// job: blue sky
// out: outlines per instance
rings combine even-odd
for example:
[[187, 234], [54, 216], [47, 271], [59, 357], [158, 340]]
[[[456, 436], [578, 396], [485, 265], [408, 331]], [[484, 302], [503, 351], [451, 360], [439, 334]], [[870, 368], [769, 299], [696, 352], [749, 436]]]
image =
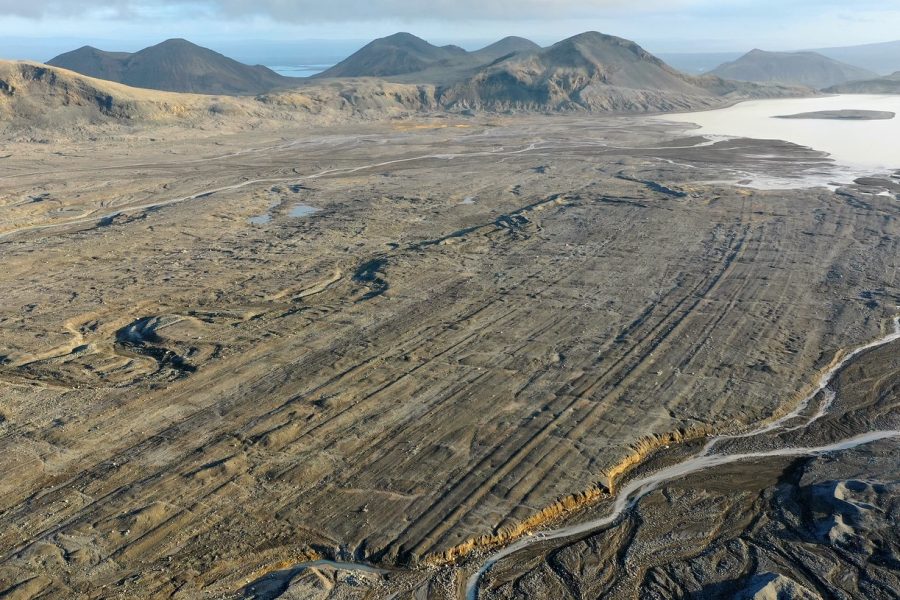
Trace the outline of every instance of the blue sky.
[[[55, 44], [83, 41], [111, 49], [133, 50], [171, 37], [183, 37], [213, 46], [244, 40], [295, 41], [304, 39], [365, 40], [403, 30], [440, 43], [457, 42], [467, 47], [513, 33], [545, 44], [585, 30], [597, 30], [633, 39], [655, 52], [745, 51], [755, 47], [776, 50], [848, 45], [900, 39], [900, 0], [435, 0], [103, 0], [0, 0], [0, 28], [18, 39], [22, 48], [50, 48]], [[0, 42], [0, 51], [9, 54], [9, 40]], [[42, 59], [36, 55], [8, 57]]]

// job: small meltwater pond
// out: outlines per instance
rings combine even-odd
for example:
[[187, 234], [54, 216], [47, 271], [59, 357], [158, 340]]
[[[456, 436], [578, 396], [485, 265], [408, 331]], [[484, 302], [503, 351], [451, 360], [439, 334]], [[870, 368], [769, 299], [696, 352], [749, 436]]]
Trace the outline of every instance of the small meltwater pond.
[[[300, 218], [308, 216], [321, 210], [312, 206], [301, 203], [294, 203], [289, 209], [287, 213], [288, 217], [295, 218]], [[264, 225], [269, 223], [273, 220], [274, 212], [282, 203], [277, 202], [269, 208], [266, 213], [254, 216], [248, 219], [251, 224], [256, 225]]]
[[304, 217], [312, 214], [318, 211], [320, 209], [301, 203], [293, 205], [288, 212], [288, 216], [294, 218]]
[[[875, 173], [889, 173], [900, 169], [900, 115], [900, 95], [840, 95], [809, 98], [761, 100], [743, 102], [729, 108], [659, 117], [665, 121], [696, 124], [700, 135], [783, 140], [828, 153], [838, 167], [834, 173], [843, 180]], [[871, 120], [828, 118], [778, 118], [805, 113], [831, 112], [835, 111], [870, 111], [896, 114], [891, 118], [890, 114]]]

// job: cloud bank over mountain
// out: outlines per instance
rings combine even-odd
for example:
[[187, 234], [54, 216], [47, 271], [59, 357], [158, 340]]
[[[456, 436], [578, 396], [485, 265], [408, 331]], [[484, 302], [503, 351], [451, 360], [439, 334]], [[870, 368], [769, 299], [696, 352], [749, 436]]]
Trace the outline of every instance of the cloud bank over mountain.
[[[352, 21], [371, 19], [444, 19], [467, 20], [491, 19], [514, 21], [522, 19], [612, 15], [624, 12], [700, 12], [712, 17], [742, 14], [753, 17], [768, 15], [778, 19], [786, 14], [800, 14], [814, 9], [818, 13], [831, 9], [846, 9], [847, 3], [834, 0], [795, 0], [789, 3], [765, 0], [750, 3], [743, 0], [433, 0], [426, 2], [415, 0], [298, 0], [107, 0], [100, 5], [93, 0], [0, 0], [0, 16], [15, 16], [32, 18], [51, 17], [98, 17], [125, 18], [171, 14], [203, 14], [210, 17], [231, 18], [258, 16], [302, 22], [321, 20]], [[862, 0], [853, 4], [851, 13], [857, 18], [865, 18], [866, 14], [897, 9], [893, 0]]]
[[445, 42], [468, 40], [486, 41], [504, 35], [519, 35], [545, 44], [589, 28], [635, 39], [658, 52], [745, 51], [757, 46], [771, 51], [852, 45], [896, 40], [900, 29], [900, 7], [895, 0], [790, 0], [530, 0], [328, 0], [104, 0], [0, 0], [0, 29], [29, 37], [80, 37], [89, 31], [98, 43], [103, 39], [135, 40], [135, 47], [175, 36], [208, 42], [239, 37], [261, 40], [334, 39], [365, 40], [402, 29]]

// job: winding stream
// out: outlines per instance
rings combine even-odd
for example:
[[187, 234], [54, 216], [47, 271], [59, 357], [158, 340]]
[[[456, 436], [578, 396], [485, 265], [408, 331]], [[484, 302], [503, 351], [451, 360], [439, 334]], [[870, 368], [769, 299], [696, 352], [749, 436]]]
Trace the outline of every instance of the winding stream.
[[611, 524], [641, 499], [664, 483], [706, 469], [741, 461], [768, 457], [805, 456], [850, 449], [873, 442], [900, 436], [900, 430], [872, 431], [824, 446], [787, 448], [769, 451], [727, 455], [701, 454], [648, 476], [631, 482], [620, 490], [611, 513], [602, 518], [537, 534], [523, 539], [490, 556], [469, 579], [466, 588], [466, 600], [478, 600], [478, 585], [483, 575], [488, 571], [500, 560], [537, 543], [584, 534]]

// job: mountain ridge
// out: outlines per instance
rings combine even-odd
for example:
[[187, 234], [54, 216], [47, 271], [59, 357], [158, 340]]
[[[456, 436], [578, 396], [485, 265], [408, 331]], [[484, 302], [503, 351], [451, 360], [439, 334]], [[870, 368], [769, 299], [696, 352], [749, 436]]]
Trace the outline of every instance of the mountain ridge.
[[104, 51], [88, 46], [54, 57], [47, 64], [77, 72], [92, 77], [125, 84], [134, 87], [184, 93], [252, 95], [291, 85], [292, 80], [282, 76], [261, 65], [245, 65], [216, 52], [179, 38], [173, 38], [134, 53]]
[[542, 50], [540, 46], [525, 38], [509, 36], [480, 49], [470, 52], [453, 45], [437, 46], [407, 32], [401, 32], [374, 40], [331, 68], [312, 77], [314, 79], [376, 77], [389, 78], [420, 77], [437, 84], [442, 78], [461, 78], [471, 70], [509, 56]]

